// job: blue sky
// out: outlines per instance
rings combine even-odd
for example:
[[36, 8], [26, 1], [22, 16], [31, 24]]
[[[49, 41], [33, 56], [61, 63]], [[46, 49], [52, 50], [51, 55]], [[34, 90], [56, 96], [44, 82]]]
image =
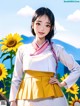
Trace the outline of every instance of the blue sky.
[[43, 6], [47, 7], [51, 9], [55, 16], [56, 21], [55, 24], [56, 29], [54, 38], [57, 39], [61, 40], [70, 44], [78, 48], [80, 48], [80, 2], [64, 2], [64, 0], [0, 0], [0, 39], [1, 39], [10, 33], [14, 34], [15, 33], [23, 34], [27, 36], [32, 36], [31, 31], [30, 33], [31, 20], [33, 12], [38, 8]]

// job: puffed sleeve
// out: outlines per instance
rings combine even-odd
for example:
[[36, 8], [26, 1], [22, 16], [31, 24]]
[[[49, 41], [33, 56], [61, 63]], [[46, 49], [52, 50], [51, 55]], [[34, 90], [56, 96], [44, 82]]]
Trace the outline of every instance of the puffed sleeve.
[[16, 52], [16, 57], [15, 62], [13, 75], [12, 79], [10, 92], [9, 101], [12, 101], [16, 99], [16, 95], [18, 91], [19, 86], [23, 76], [23, 65], [22, 58], [23, 56], [22, 51], [22, 47], [21, 45], [18, 49], [17, 54]]
[[[70, 73], [68, 77], [64, 80], [67, 84], [68, 85], [64, 87], [69, 88], [79, 79], [80, 75], [80, 65], [76, 62], [71, 54], [68, 54], [62, 46], [59, 46], [58, 49], [58, 57], [62, 64], [63, 63], [70, 71]], [[65, 70], [64, 69], [64, 71], [65, 71]]]

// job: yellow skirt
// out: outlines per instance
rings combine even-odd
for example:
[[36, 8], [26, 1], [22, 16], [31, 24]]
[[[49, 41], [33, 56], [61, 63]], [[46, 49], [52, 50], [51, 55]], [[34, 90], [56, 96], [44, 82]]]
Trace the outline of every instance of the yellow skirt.
[[58, 84], [49, 84], [50, 77], [53, 77], [54, 75], [54, 73], [52, 72], [44, 72], [29, 70], [28, 69], [25, 73], [24, 79], [22, 81], [19, 88], [16, 99], [19, 99], [17, 100], [21, 99], [21, 100], [25, 99], [30, 100], [42, 98], [46, 98], [50, 97], [55, 98], [64, 96], [63, 95], [63, 94], [61, 90], [61, 89]]

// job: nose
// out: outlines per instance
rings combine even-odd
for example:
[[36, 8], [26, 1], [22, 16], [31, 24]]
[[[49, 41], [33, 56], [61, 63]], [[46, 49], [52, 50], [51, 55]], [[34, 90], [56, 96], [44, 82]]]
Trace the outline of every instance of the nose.
[[41, 26], [41, 31], [44, 31], [44, 25]]

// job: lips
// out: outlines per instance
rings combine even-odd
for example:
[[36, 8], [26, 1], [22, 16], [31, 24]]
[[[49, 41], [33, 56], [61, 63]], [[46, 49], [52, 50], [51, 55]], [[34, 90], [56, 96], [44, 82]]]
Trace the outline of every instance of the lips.
[[43, 32], [37, 32], [42, 35], [45, 33]]

